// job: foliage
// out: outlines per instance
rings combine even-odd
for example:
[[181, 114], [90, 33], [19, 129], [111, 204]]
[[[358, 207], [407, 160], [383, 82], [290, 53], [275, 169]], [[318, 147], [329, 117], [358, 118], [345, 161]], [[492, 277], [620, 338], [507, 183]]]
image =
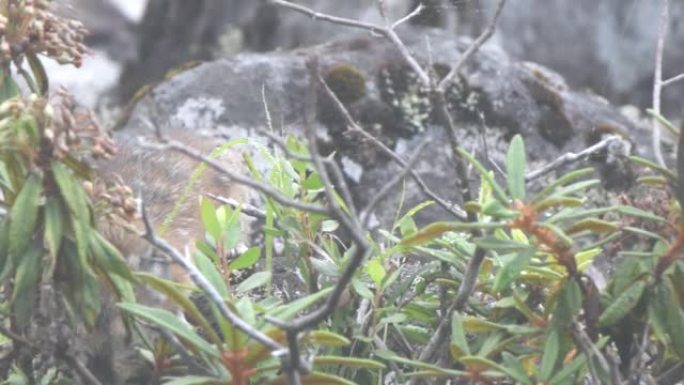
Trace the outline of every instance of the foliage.
[[[56, 348], [55, 344], [63, 344], [62, 349], [68, 349], [73, 340], [60, 335], [48, 336], [49, 322], [36, 322], [44, 318], [56, 323], [65, 322], [75, 329], [81, 327], [94, 328], [102, 307], [101, 289], [104, 284], [119, 300], [132, 301], [134, 278], [122, 256], [97, 229], [93, 206], [94, 194], [87, 159], [108, 157], [113, 154], [113, 143], [89, 114], [78, 110], [70, 96], [64, 91], [58, 91], [52, 104], [48, 99], [49, 86], [42, 64], [36, 55], [43, 54], [64, 63], [79, 65], [84, 48], [81, 43], [84, 32], [80, 23], [62, 19], [50, 13], [47, 3], [42, 1], [2, 1], [0, 11], [2, 58], [0, 65], [0, 277], [3, 292], [1, 323], [3, 334], [10, 336], [17, 354], [31, 354], [40, 345], [46, 352]], [[110, 212], [125, 216], [131, 206], [130, 191], [123, 189], [118, 199], [119, 205], [108, 205]], [[35, 355], [36, 361], [24, 360], [17, 370], [34, 382], [32, 367], [42, 365]], [[18, 73], [33, 92], [27, 96], [20, 94], [13, 72]], [[47, 383], [61, 383], [62, 373], [49, 371], [41, 375]], [[24, 61], [28, 62], [30, 70], [23, 69]]]
[[[41, 1], [0, 1], [3, 31], [0, 94], [0, 276], [3, 292], [0, 325], [17, 356], [5, 374], [7, 384], [66, 384], [84, 371], [68, 353], [69, 337], [45, 338], [39, 320], [52, 317], [76, 333], [82, 325], [93, 327], [107, 305], [102, 285], [113, 291], [130, 325], [150, 325], [157, 333], [142, 332], [136, 346], [152, 366], [153, 383], [177, 384], [363, 384], [432, 382], [454, 379], [483, 383], [555, 384], [621, 383], [621, 378], [649, 381], [663, 378], [681, 368], [684, 357], [684, 231], [680, 214], [684, 196], [678, 174], [638, 157], [632, 160], [652, 171], [640, 181], [666, 196], [654, 207], [635, 200], [615, 205], [594, 207], [586, 195], [600, 184], [590, 168], [568, 171], [540, 189], [527, 182], [525, 144], [519, 135], [511, 140], [503, 176], [497, 175], [464, 149], [455, 154], [479, 173], [479, 194], [463, 206], [469, 213], [468, 221], [430, 223], [419, 228], [413, 217], [431, 204], [430, 200], [408, 210], [386, 229], [356, 233], [368, 211], [358, 215], [341, 177], [333, 187], [327, 170], [334, 166], [321, 160], [314, 143], [306, 145], [295, 137], [273, 138], [277, 149], [244, 140], [227, 143], [205, 159], [206, 164], [228, 147], [249, 144], [254, 151], [243, 158], [263, 202], [260, 245], [241, 248], [243, 205], [218, 205], [204, 196], [197, 207], [206, 234], [192, 251], [197, 278], [206, 280], [213, 290], [189, 288], [146, 272], [132, 273], [121, 255], [97, 229], [102, 220], [125, 225], [135, 213], [131, 190], [122, 185], [104, 187], [93, 181], [87, 159], [112, 156], [114, 146], [89, 116], [79, 111], [63, 91], [57, 104], [47, 102], [48, 81], [36, 55], [40, 53], [74, 64], [80, 63], [82, 31], [79, 25], [53, 17]], [[183, 318], [166, 309], [134, 303], [133, 291], [138, 283], [163, 295], [184, 314]], [[603, 253], [619, 260], [605, 287], [588, 271]], [[354, 100], [364, 96], [357, 88], [366, 81], [350, 67], [338, 67], [328, 74], [348, 84]], [[340, 298], [318, 323], [300, 329], [293, 327], [325, 308], [335, 294]], [[182, 205], [206, 166], [201, 166], [192, 177], [176, 207]], [[31, 87], [32, 95], [21, 96], [12, 69]], [[59, 362], [46, 367], [34, 357], [48, 354]], [[256, 166], [255, 153], [269, 166], [265, 174]], [[28, 39], [32, 43], [26, 51], [15, 45]], [[684, 170], [684, 158], [680, 153], [677, 170]], [[226, 311], [248, 326], [229, 320]], [[275, 349], [254, 336], [272, 341]], [[105, 210], [95, 210], [95, 203], [103, 203]], [[30, 72], [21, 67], [26, 59]]]

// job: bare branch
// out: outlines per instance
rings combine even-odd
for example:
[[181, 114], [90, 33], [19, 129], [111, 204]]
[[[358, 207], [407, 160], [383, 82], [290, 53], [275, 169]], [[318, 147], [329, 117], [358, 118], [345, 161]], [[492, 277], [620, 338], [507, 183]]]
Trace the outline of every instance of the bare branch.
[[240, 209], [240, 212], [248, 216], [264, 220], [266, 219], [266, 212], [252, 205], [244, 203], [238, 202], [236, 199], [228, 198], [210, 193], [204, 193], [202, 194], [216, 201], [227, 205], [234, 209]]
[[[319, 173], [325, 189], [325, 193], [331, 212], [331, 217], [339, 221], [341, 225], [349, 232], [352, 239], [355, 244], [351, 259], [340, 276], [333, 290], [324, 305], [310, 313], [293, 320], [284, 330], [291, 332], [299, 332], [314, 326], [328, 317], [334, 310], [356, 271], [369, 253], [370, 249], [365, 233], [355, 218], [348, 217], [338, 205], [328, 174], [318, 149], [315, 133], [312, 126], [313, 109], [315, 105], [315, 89], [317, 82], [312, 80], [306, 105], [308, 109], [305, 125], [307, 138], [308, 139], [313, 162]], [[314, 79], [319, 76], [317, 63], [315, 59], [311, 59], [306, 63], [311, 75]]]
[[103, 385], [92, 372], [82, 363], [70, 354], [64, 353], [61, 358], [65, 363], [75, 371], [85, 384], [92, 385]]
[[209, 167], [233, 181], [237, 183], [254, 189], [267, 195], [282, 205], [304, 211], [326, 215], [330, 214], [329, 210], [321, 206], [303, 203], [291, 199], [286, 197], [269, 185], [254, 180], [248, 177], [241, 175], [230, 170], [223, 166], [220, 162], [193, 149], [177, 141], [165, 138], [162, 134], [160, 129], [157, 126], [156, 130], [158, 138], [162, 145], [198, 161], [203, 162]]
[[362, 227], [367, 228], [369, 220], [373, 212], [376, 205], [399, 183], [409, 174], [419, 157], [425, 147], [430, 141], [426, 140], [419, 144], [419, 145], [403, 170], [398, 173], [379, 190], [370, 200], [366, 207], [362, 212], [361, 217]]
[[362, 22], [357, 20], [340, 17], [317, 12], [310, 8], [287, 1], [281, 0], [269, 0], [272, 4], [298, 12], [308, 16], [315, 20], [321, 20], [348, 27], [370, 31], [370, 32], [375, 34], [386, 35], [386, 28], [374, 24]]
[[[653, 110], [655, 114], [661, 115], [661, 94], [663, 85], [662, 76], [662, 67], [663, 55], [669, 20], [669, 0], [662, 0], [662, 10], [659, 22], [658, 38], [657, 43], [655, 63], [653, 91]], [[666, 165], [662, 154], [661, 143], [661, 123], [654, 117], [653, 122], [652, 145], [655, 159], [658, 164], [663, 167]]]
[[377, 34], [386, 38], [393, 43], [409, 66], [416, 72], [424, 86], [430, 86], [430, 78], [428, 74], [420, 65], [410, 52], [404, 43], [403, 43], [395, 32], [392, 25], [385, 27], [374, 24], [362, 22], [352, 19], [343, 18], [317, 12], [309, 8], [283, 0], [269, 0], [272, 4], [296, 11], [312, 17], [314, 19], [323, 20], [331, 23], [354, 28], [367, 30], [373, 33]]
[[284, 348], [268, 336], [255, 329], [248, 323], [240, 318], [229, 309], [218, 291], [190, 261], [188, 257], [185, 256], [164, 240], [156, 237], [153, 227], [149, 220], [144, 205], [142, 211], [142, 218], [145, 228], [145, 233], [141, 236], [147, 241], [170, 257], [176, 263], [185, 270], [198, 288], [202, 290], [217, 307], [221, 314], [237, 328], [271, 350], [277, 350]]
[[661, 84], [662, 87], [665, 87], [680, 81], [684, 80], [684, 73], [680, 73], [682, 74], [677, 75], [662, 81]]
[[622, 142], [624, 139], [616, 135], [612, 135], [585, 149], [578, 153], [569, 152], [561, 156], [537, 170], [528, 173], [525, 177], [526, 182], [529, 182], [550, 172], [560, 167], [586, 158], [591, 155], [599, 152], [605, 149], [615, 142]]
[[337, 186], [340, 191], [345, 202], [349, 210], [350, 214], [353, 218], [358, 218], [357, 212], [350, 189], [338, 164], [330, 157], [324, 160], [325, 165], [330, 168], [334, 177], [337, 182], [336, 186]]
[[419, 3], [418, 5], [412, 12], [398, 20], [391, 25], [391, 29], [395, 29], [399, 26], [409, 21], [415, 17], [416, 17], [423, 11], [425, 7], [422, 3]]
[[[330, 88], [325, 80], [318, 73], [317, 80], [327, 97], [332, 101], [336, 108], [342, 115], [350, 131], [362, 135], [403, 168], [407, 168], [407, 162], [383, 143], [366, 131], [356, 123], [347, 109], [344, 105]], [[431, 190], [416, 171], [410, 168], [409, 174], [419, 187], [424, 194], [435, 201], [439, 205], [459, 219], [463, 221], [466, 217], [466, 213], [459, 207], [453, 203], [448, 202], [439, 196]]]
[[437, 87], [437, 92], [444, 92], [449, 84], [460, 71], [465, 64], [470, 58], [470, 57], [476, 53], [485, 42], [489, 40], [494, 33], [499, 19], [505, 4], [507, 0], [499, 0], [493, 19], [488, 24], [485, 29], [460, 57], [458, 62], [453, 66], [448, 74], [440, 82]]

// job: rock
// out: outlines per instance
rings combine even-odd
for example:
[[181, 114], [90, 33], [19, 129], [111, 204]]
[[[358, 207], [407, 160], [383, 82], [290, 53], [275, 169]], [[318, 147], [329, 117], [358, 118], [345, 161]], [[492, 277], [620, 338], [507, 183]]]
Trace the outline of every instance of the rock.
[[[537, 62], [554, 69], [564, 76], [573, 87], [588, 88], [618, 104], [650, 105], [655, 44], [660, 7], [660, 2], [634, 2], [628, 7], [620, 0], [566, 2], [557, 0], [537, 4], [532, 0], [525, 0], [521, 3], [506, 4], [495, 39], [515, 58]], [[202, 0], [186, 4], [181, 0], [152, 0], [138, 31], [140, 41], [137, 59], [131, 60], [123, 76], [121, 93], [125, 100], [144, 84], [161, 79], [168, 70], [190, 60], [205, 60], [233, 54], [241, 50], [266, 51], [309, 46], [347, 37], [354, 32], [350, 28], [314, 21], [304, 15], [270, 5], [265, 1], [226, 1], [216, 4]], [[463, 34], [476, 35], [490, 19], [495, 4], [494, 0], [464, 3], [451, 0], [423, 0], [427, 7], [423, 15], [415, 19], [417, 23], [445, 27]], [[370, 22], [383, 22], [375, 8], [363, 0], [334, 1], [304, 0], [296, 2], [324, 13]], [[684, 3], [672, 1], [669, 33], [665, 52], [664, 71], [666, 77], [683, 72], [678, 63], [684, 62], [684, 30], [676, 25], [684, 14]], [[663, 101], [666, 113], [682, 118], [678, 102], [684, 93], [684, 86], [680, 84], [665, 88]], [[415, 7], [416, 0], [388, 0], [389, 20], [397, 20]], [[112, 37], [121, 33], [110, 27]]]
[[[539, 2], [532, 0], [525, 0], [507, 4], [499, 24], [498, 38], [504, 48], [513, 56], [521, 59], [534, 61], [553, 68], [563, 75], [572, 86], [589, 88], [619, 104], [636, 104], [649, 107], [652, 103], [652, 90], [657, 34], [662, 2], [635, 1], [627, 3], [621, 0], [581, 0], [570, 2], [559, 0]], [[670, 2], [670, 24], [666, 44], [663, 64], [665, 78], [683, 72], [684, 54], [684, 29], [680, 26], [684, 13], [684, 2]], [[684, 84], [672, 86], [665, 90], [663, 102], [667, 112], [682, 118], [681, 99], [684, 94]]]
[[[354, 66], [365, 75], [367, 89], [362, 99], [349, 106], [361, 121], [369, 116], [389, 116], [369, 123], [372, 130], [404, 157], [408, 157], [420, 142], [429, 138], [432, 142], [414, 167], [438, 194], [450, 200], [459, 201], [456, 176], [453, 169], [449, 147], [443, 129], [435, 122], [425, 95], [393, 46], [382, 39], [362, 35], [357, 37], [297, 51], [265, 54], [245, 54], [204, 64], [179, 74], [151, 90], [133, 110], [124, 132], [140, 132], [148, 120], [161, 126], [193, 130], [215, 129], [230, 138], [247, 137], [266, 143], [254, 130], [266, 126], [262, 88], [276, 131], [301, 134], [310, 79], [304, 64], [308, 57], [318, 56], [323, 73], [341, 64]], [[461, 76], [460, 85], [452, 87], [448, 95], [464, 147], [500, 166], [504, 164], [507, 142], [516, 133], [522, 134], [526, 142], [531, 170], [564, 153], [584, 149], [595, 127], [610, 126], [630, 137], [639, 153], [648, 155], [648, 133], [596, 95], [570, 89], [559, 75], [540, 65], [515, 61], [499, 48], [487, 46], [474, 56]], [[336, 152], [352, 183], [358, 206], [362, 207], [400, 168], [377, 154], [377, 149], [333, 128], [334, 124], [318, 121], [314, 124], [325, 149]], [[454, 41], [450, 34], [436, 30], [415, 29], [401, 35], [423, 65], [431, 59], [437, 73], [456, 61], [470, 41]], [[382, 201], [378, 211], [379, 223], [388, 224], [394, 217], [400, 193]], [[393, 90], [398, 102], [389, 97], [382, 74], [391, 69], [403, 77], [404, 85]], [[406, 187], [404, 208], [409, 208], [426, 199], [410, 181]], [[431, 209], [420, 220], [434, 220], [448, 218], [442, 210]], [[413, 131], [397, 130], [397, 125], [414, 127]], [[376, 115], [369, 111], [367, 106], [378, 106]], [[486, 126], [481, 125], [479, 116], [483, 117]]]

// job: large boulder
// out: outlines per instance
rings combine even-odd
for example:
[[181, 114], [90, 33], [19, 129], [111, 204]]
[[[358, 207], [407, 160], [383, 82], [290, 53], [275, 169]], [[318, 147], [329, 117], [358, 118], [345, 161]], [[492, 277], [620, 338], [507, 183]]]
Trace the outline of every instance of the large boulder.
[[[404, 157], [408, 157], [422, 140], [432, 140], [414, 167], [435, 192], [447, 199], [459, 202], [458, 181], [443, 128], [433, 117], [428, 97], [393, 45], [383, 40], [365, 34], [352, 38], [296, 51], [264, 54], [245, 54], [204, 64], [181, 73], [155, 87], [135, 105], [123, 131], [128, 135], [145, 134], [150, 122], [160, 126], [195, 130], [215, 130], [230, 138], [245, 137], [268, 142], [254, 130], [266, 127], [264, 99], [276, 130], [301, 135], [310, 81], [305, 62], [311, 57], [318, 57], [323, 74], [334, 80], [333, 71], [345, 70], [362, 74], [365, 89], [347, 103], [356, 119]], [[487, 46], [473, 57], [448, 95], [463, 147], [476, 152], [491, 166], [503, 166], [508, 140], [519, 132], [525, 139], [531, 168], [536, 168], [568, 151], [578, 151], [597, 140], [605, 133], [617, 133], [626, 137], [635, 145], [634, 151], [648, 156], [648, 133], [596, 95], [572, 90], [557, 73], [539, 65], [513, 60], [496, 46]], [[370, 144], [348, 133], [333, 112], [327, 111], [327, 101], [319, 94], [317, 120], [314, 124], [324, 149], [336, 152], [361, 208], [400, 169]], [[455, 62], [470, 42], [465, 40], [456, 41], [450, 34], [436, 30], [414, 29], [401, 35], [422, 64], [433, 63], [434, 72], [439, 73]], [[382, 201], [377, 211], [380, 223], [387, 224], [393, 218], [401, 193]], [[403, 207], [410, 207], [427, 198], [413, 183], [408, 183]], [[445, 219], [446, 213], [436, 209], [426, 212], [425, 220]], [[628, 174], [606, 182], [619, 188]], [[349, 85], [331, 84], [334, 89]]]

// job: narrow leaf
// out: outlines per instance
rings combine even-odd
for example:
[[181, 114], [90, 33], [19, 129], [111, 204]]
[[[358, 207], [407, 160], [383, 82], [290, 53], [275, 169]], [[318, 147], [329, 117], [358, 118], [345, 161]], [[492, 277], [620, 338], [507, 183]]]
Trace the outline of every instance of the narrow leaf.
[[618, 322], [628, 314], [638, 303], [646, 287], [646, 283], [642, 280], [640, 280], [635, 282], [615, 299], [603, 312], [599, 318], [599, 326], [604, 327], [612, 325]]
[[544, 382], [548, 381], [553, 374], [559, 357], [560, 347], [560, 338], [557, 329], [551, 329], [547, 335], [541, 362], [541, 366], [539, 372], [539, 378]]
[[140, 319], [145, 320], [155, 325], [163, 328], [171, 332], [183, 340], [187, 342], [196, 350], [206, 353], [215, 358], [219, 358], [219, 353], [217, 349], [197, 335], [188, 324], [183, 322], [171, 312], [161, 309], [130, 303], [119, 303], [117, 306], [124, 311]]
[[38, 217], [40, 199], [42, 195], [42, 181], [36, 174], [30, 174], [24, 183], [10, 210], [9, 216], [10, 220], [9, 239], [9, 253], [15, 257], [22, 253], [28, 246], [36, 232], [35, 229]]
[[37, 293], [38, 286], [42, 272], [42, 250], [35, 247], [29, 247], [19, 258], [16, 271], [12, 302], [16, 322], [20, 325], [26, 324], [29, 320]]
[[229, 269], [234, 270], [246, 269], [257, 263], [261, 256], [261, 247], [252, 247], [243, 253], [229, 264]]
[[512, 140], [509, 146], [507, 157], [507, 178], [508, 188], [512, 198], [524, 201], [525, 199], [525, 178], [526, 156], [524, 142], [521, 136], [518, 133]]

